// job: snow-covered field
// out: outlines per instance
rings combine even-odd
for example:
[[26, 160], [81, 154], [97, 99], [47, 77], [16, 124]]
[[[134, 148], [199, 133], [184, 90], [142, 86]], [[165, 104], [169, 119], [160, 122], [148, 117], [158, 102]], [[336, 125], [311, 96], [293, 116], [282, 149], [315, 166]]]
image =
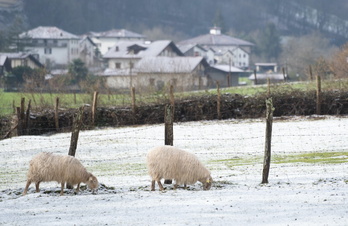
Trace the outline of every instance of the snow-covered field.
[[78, 147], [76, 157], [97, 177], [101, 185], [97, 194], [85, 189], [76, 195], [67, 189], [64, 196], [59, 196], [60, 185], [56, 183], [42, 183], [40, 193], [35, 193], [33, 184], [25, 197], [21, 195], [25, 185], [27, 171], [30, 159], [38, 152], [48, 151], [60, 154], [68, 154], [70, 142], [70, 133], [41, 136], [23, 136], [0, 141], [0, 225], [348, 225], [348, 117], [296, 117], [286, 119], [276, 119], [273, 125], [272, 150], [272, 160], [268, 184], [261, 185], [264, 147], [265, 122], [261, 120], [234, 120], [189, 122], [174, 125], [174, 145], [181, 148], [195, 153], [211, 171], [214, 182], [211, 190], [203, 191], [199, 182], [185, 190], [181, 189], [174, 190], [172, 185], [167, 186], [166, 192], [159, 192], [157, 186], [155, 192], [149, 191], [150, 179], [146, 172], [145, 157], [148, 149], [164, 143], [164, 125], [159, 125], [100, 129], [80, 132]]

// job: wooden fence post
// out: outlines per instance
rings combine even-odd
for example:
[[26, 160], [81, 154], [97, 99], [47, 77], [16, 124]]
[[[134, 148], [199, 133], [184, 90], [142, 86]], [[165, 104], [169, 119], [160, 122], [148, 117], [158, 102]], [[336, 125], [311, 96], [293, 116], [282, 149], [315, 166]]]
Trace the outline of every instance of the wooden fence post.
[[[165, 145], [168, 145], [173, 146], [173, 122], [174, 120], [173, 107], [174, 109], [173, 105], [169, 104], [165, 106], [165, 115], [164, 119], [165, 123]], [[164, 183], [165, 184], [172, 184], [172, 180], [170, 177], [169, 179], [165, 178]]]
[[[83, 119], [84, 107], [80, 107], [75, 117], [74, 116], [71, 138], [70, 146], [69, 150], [68, 155], [73, 156], [75, 157], [77, 146], [79, 134], [79, 130], [80, 131]], [[73, 185], [67, 183], [66, 186], [66, 188], [71, 189], [73, 189]]]
[[17, 136], [25, 135], [26, 126], [25, 123], [25, 112], [24, 114], [25, 108], [25, 98], [21, 98], [21, 106], [16, 108], [17, 114], [18, 123], [17, 130]]
[[57, 131], [59, 131], [59, 116], [58, 112], [59, 104], [59, 97], [56, 97], [55, 108], [55, 126]]
[[271, 141], [272, 133], [273, 113], [274, 109], [273, 107], [272, 98], [268, 98], [267, 100], [266, 98], [266, 132], [265, 145], [264, 160], [263, 165], [262, 184], [267, 183], [268, 183], [268, 179], [270, 167], [271, 155]]
[[96, 125], [95, 124], [95, 122], [97, 111], [97, 105], [98, 93], [99, 92], [95, 91], [93, 96], [93, 100], [92, 109], [91, 108], [92, 112], [92, 126]]
[[73, 95], [74, 99], [73, 97], [74, 101], [75, 106], [77, 103], [76, 97], [76, 93], [74, 91]]
[[21, 98], [20, 112], [20, 116], [22, 121], [22, 124], [24, 124], [23, 119], [24, 121], [25, 111], [25, 98]]
[[173, 146], [173, 123], [174, 119], [173, 112], [173, 106], [169, 104], [165, 106], [165, 145], [169, 145]]
[[284, 81], [285, 82], [287, 82], [287, 76], [285, 72], [285, 68], [283, 67], [282, 66], [282, 70]]
[[254, 85], [257, 85], [258, 81], [257, 80], [257, 76], [256, 69], [254, 69]]
[[13, 110], [13, 114], [17, 113], [16, 112], [15, 100], [13, 100], [12, 104]]
[[29, 126], [30, 114], [31, 104], [31, 100], [29, 100], [26, 113], [25, 115], [24, 124], [25, 131], [25, 135], [29, 135]]
[[217, 89], [217, 114], [219, 121], [221, 118], [221, 99], [220, 86], [218, 81], [216, 81]]
[[21, 113], [20, 107], [16, 107], [17, 121], [17, 136], [21, 136], [22, 134], [22, 129], [23, 131], [22, 127], [23, 128], [21, 116], [20, 111]]
[[316, 105], [316, 114], [319, 115], [321, 114], [321, 77], [319, 76], [317, 76], [317, 90], [316, 94], [317, 98]]
[[81, 129], [82, 121], [83, 119], [84, 107], [80, 107], [75, 117], [74, 116], [73, 125], [71, 139], [70, 146], [69, 150], [68, 155], [73, 156], [75, 156], [76, 151], [77, 147], [78, 138], [80, 129]]
[[310, 81], [313, 81], [312, 66], [310, 64], [309, 67], [309, 71], [310, 77]]
[[133, 86], [132, 85], [131, 90], [132, 105], [132, 111], [134, 115], [136, 112], [136, 102], [135, 91], [135, 87]]

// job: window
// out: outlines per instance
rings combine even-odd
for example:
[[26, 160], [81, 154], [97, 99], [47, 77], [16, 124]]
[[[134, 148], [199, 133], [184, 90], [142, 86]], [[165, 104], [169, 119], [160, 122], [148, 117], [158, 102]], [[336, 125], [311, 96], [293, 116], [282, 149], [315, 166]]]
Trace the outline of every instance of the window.
[[77, 55], [78, 53], [78, 49], [76, 48], [71, 48], [71, 54], [73, 55]]
[[116, 69], [120, 69], [121, 67], [121, 63], [117, 62], [116, 64], [115, 62], [115, 67]]
[[45, 48], [44, 51], [45, 54], [52, 54], [52, 49], [50, 48]]

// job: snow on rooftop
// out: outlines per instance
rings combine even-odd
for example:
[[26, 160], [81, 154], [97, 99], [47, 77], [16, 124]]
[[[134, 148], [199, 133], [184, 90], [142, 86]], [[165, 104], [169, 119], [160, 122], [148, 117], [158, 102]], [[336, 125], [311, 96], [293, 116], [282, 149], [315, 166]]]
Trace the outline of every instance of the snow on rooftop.
[[79, 37], [75, 35], [60, 29], [56, 27], [52, 27], [40, 26], [38, 27], [33, 29], [22, 33], [18, 36], [21, 38], [25, 38], [27, 37], [35, 39], [79, 39]]
[[144, 38], [146, 37], [142, 35], [125, 29], [112, 29], [107, 31], [101, 32], [91, 32], [90, 34], [95, 37], [102, 38], [108, 37], [109, 38], [116, 38], [120, 37], [125, 38]]
[[135, 65], [136, 69], [140, 72], [149, 73], [191, 73], [198, 65], [203, 59], [203, 57], [144, 57]]
[[236, 67], [228, 65], [215, 65], [211, 67], [214, 68], [215, 68], [222, 71], [227, 72], [242, 72], [244, 71]]

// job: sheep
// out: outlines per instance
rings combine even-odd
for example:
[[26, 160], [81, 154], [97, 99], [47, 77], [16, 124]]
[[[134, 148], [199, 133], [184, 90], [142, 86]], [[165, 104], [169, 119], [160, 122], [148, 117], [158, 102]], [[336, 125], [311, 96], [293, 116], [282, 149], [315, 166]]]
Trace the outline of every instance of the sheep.
[[161, 179], [165, 178], [168, 179], [174, 179], [175, 183], [174, 188], [176, 189], [179, 184], [184, 184], [186, 188], [186, 184], [193, 184], [199, 181], [203, 184], [203, 190], [210, 190], [212, 183], [212, 178], [209, 171], [199, 160], [194, 154], [185, 151], [171, 146], [160, 146], [152, 149], [148, 151], [147, 158], [147, 164], [148, 172], [152, 180], [151, 187], [151, 191], [155, 191], [155, 182], [157, 181], [160, 190], [164, 189], [161, 183]]
[[61, 190], [60, 195], [64, 194], [63, 188], [66, 183], [72, 186], [77, 184], [76, 192], [78, 192], [80, 187], [80, 183], [82, 182], [88, 185], [89, 188], [93, 190], [97, 189], [99, 185], [97, 178], [86, 170], [84, 166], [75, 157], [67, 155], [67, 156], [56, 155], [52, 153], [44, 152], [37, 154], [30, 162], [30, 166], [27, 175], [27, 182], [24, 190], [23, 195], [26, 195], [29, 187], [32, 182], [35, 182], [36, 192], [39, 192], [39, 184], [42, 182], [56, 181], [61, 184]]

